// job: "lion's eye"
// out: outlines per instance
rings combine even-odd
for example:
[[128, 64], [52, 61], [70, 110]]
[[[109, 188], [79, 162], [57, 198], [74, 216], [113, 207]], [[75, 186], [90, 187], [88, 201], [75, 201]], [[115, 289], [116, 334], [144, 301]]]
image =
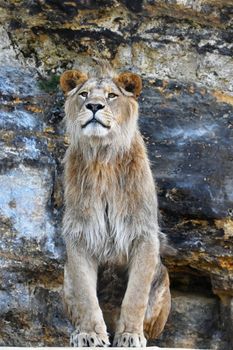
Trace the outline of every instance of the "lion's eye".
[[88, 92], [84, 91], [79, 94], [79, 95], [85, 98], [88, 96]]
[[114, 99], [112, 98], [118, 97], [118, 95], [114, 93], [109, 93], [108, 96], [109, 99]]

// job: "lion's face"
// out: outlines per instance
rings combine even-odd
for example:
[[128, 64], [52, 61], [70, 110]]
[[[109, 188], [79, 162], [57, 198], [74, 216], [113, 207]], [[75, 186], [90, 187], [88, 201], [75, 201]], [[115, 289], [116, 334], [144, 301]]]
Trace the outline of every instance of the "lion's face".
[[61, 78], [61, 85], [65, 93], [67, 93], [67, 99], [65, 108], [67, 121], [68, 131], [78, 140], [86, 138], [97, 139], [101, 142], [108, 140], [108, 144], [113, 140], [124, 135], [128, 138], [136, 128], [137, 122], [138, 108], [137, 97], [141, 88], [141, 81], [139, 77], [131, 73], [123, 73], [115, 78], [88, 78], [85, 74], [78, 71], [66, 71]]
[[120, 131], [121, 125], [129, 118], [131, 113], [125, 106], [131, 105], [135, 110], [135, 101], [127, 101], [131, 98], [124, 96], [120, 89], [109, 79], [100, 80], [94, 79], [89, 79], [79, 88], [77, 88], [72, 92], [69, 100], [74, 105], [75, 115], [71, 116], [74, 123], [77, 123], [78, 129], [76, 129], [80, 136], [83, 135], [89, 137], [98, 137], [102, 138], [114, 133]]

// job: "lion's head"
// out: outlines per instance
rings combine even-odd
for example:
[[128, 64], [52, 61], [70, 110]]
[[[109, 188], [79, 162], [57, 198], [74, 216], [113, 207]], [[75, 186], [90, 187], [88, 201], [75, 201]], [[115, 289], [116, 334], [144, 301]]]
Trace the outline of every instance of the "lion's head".
[[119, 145], [128, 147], [137, 129], [138, 107], [137, 98], [141, 92], [142, 84], [139, 76], [129, 72], [122, 73], [118, 75], [114, 74], [108, 67], [104, 69], [103, 68], [99, 71], [88, 75], [78, 70], [72, 70], [64, 72], [60, 80], [61, 87], [67, 97], [65, 106], [67, 129], [71, 136], [71, 143], [76, 144], [84, 143], [92, 145]]

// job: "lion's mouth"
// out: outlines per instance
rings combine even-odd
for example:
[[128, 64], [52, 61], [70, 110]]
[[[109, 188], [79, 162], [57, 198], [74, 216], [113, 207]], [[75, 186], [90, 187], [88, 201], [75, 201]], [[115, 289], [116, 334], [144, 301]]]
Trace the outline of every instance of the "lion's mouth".
[[110, 126], [106, 125], [98, 119], [94, 117], [93, 118], [89, 120], [84, 124], [81, 126], [82, 129], [86, 127], [88, 125], [92, 123], [97, 124], [97, 123], [104, 127], [105, 128], [110, 129]]

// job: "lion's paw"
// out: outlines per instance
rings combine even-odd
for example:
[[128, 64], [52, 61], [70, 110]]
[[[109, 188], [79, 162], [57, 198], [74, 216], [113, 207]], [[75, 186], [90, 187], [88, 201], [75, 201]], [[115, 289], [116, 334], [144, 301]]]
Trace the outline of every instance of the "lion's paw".
[[143, 334], [131, 333], [123, 332], [125, 333], [115, 334], [115, 335], [113, 343], [113, 347], [146, 347], [146, 340]]
[[85, 332], [80, 332], [79, 330], [75, 330], [71, 335], [70, 340], [70, 346], [75, 347], [108, 347], [110, 344], [107, 334], [98, 334], [94, 332], [87, 333]]

